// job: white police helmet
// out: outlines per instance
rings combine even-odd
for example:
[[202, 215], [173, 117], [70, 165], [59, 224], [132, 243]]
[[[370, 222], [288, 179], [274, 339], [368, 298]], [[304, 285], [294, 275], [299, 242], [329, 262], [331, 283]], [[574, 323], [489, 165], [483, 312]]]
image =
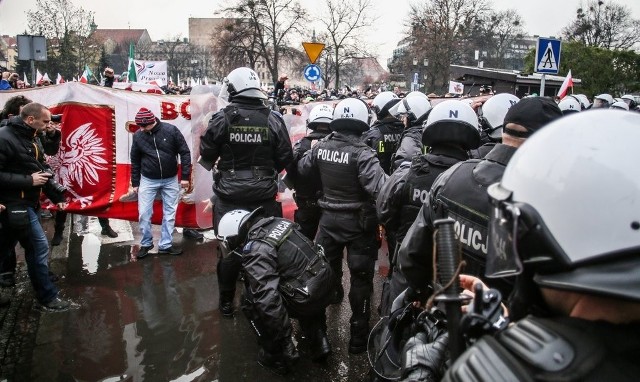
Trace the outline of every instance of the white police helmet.
[[393, 92], [389, 91], [385, 91], [378, 94], [373, 100], [371, 108], [379, 119], [386, 117], [389, 113], [389, 109], [398, 103], [401, 99]]
[[572, 96], [574, 96], [581, 102], [582, 110], [588, 109], [591, 105], [591, 103], [587, 96], [584, 94], [576, 94]]
[[500, 277], [518, 274], [525, 270], [534, 274], [534, 281], [540, 286], [599, 294], [640, 301], [640, 212], [640, 166], [636, 165], [637, 151], [628, 143], [640, 141], [640, 115], [607, 110], [599, 110], [587, 113], [576, 113], [554, 121], [528, 139], [516, 152], [508, 164], [500, 182], [489, 187], [488, 193], [493, 205], [489, 228], [489, 244], [487, 260], [487, 276]]
[[612, 109], [626, 110], [627, 111], [629, 110], [629, 106], [626, 102], [622, 101], [616, 101], [618, 102], [614, 102], [610, 107]]
[[502, 129], [505, 115], [509, 109], [519, 101], [518, 97], [512, 94], [506, 93], [501, 93], [491, 97], [483, 104], [479, 113], [479, 122], [482, 129], [489, 137], [495, 141], [501, 139], [502, 135]]
[[406, 97], [401, 100], [398, 104], [402, 104], [403, 114], [407, 115], [407, 118], [411, 125], [422, 124], [427, 118], [429, 113], [432, 108], [431, 104], [428, 97], [412, 96], [414, 97]]
[[424, 125], [425, 126], [422, 136], [422, 143], [427, 146], [437, 146], [441, 144], [457, 144], [467, 150], [474, 149], [478, 147], [480, 143], [480, 136], [478, 128], [478, 118], [475, 112], [468, 103], [457, 100], [446, 100], [437, 104], [431, 111]]
[[266, 99], [268, 98], [265, 93], [261, 90], [261, 86], [258, 74], [253, 69], [245, 67], [233, 69], [223, 81], [226, 85], [230, 100], [237, 96], [245, 97], [249, 98]]
[[[392, 106], [389, 110], [389, 114], [394, 115], [392, 116], [398, 117], [403, 114], [405, 114], [408, 112], [404, 106], [402, 101], [401, 101]], [[427, 100], [431, 104], [429, 99], [427, 95], [422, 92], [418, 91], [413, 91], [408, 93], [405, 97], [400, 100], [402, 100], [412, 97], [419, 97]]]
[[601, 94], [594, 97], [594, 102], [593, 107], [596, 108], [607, 108], [611, 106], [614, 102], [614, 101], [613, 97], [609, 94]]
[[558, 106], [564, 115], [572, 113], [579, 112], [583, 109], [580, 101], [576, 97], [572, 96], [566, 96], [559, 102]]
[[313, 130], [317, 129], [317, 125], [322, 123], [329, 124], [333, 119], [333, 115], [334, 109], [326, 104], [319, 104], [314, 107], [310, 112], [307, 121], [307, 127]]
[[370, 108], [365, 101], [357, 98], [347, 98], [342, 100], [335, 106], [333, 114], [333, 120], [329, 126], [332, 131], [350, 131], [360, 133], [367, 131], [372, 117]]
[[263, 209], [264, 208], [260, 207], [250, 212], [246, 210], [238, 209], [227, 212], [221, 219], [217, 227], [216, 238], [219, 242], [223, 257], [225, 257], [240, 246], [245, 240], [249, 229], [249, 225], [255, 217], [262, 213]]

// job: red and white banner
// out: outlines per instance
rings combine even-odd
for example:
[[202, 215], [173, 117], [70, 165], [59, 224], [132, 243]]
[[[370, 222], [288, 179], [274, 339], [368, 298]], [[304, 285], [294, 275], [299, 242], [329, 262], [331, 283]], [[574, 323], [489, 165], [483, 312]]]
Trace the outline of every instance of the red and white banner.
[[[69, 203], [67, 211], [78, 214], [138, 221], [137, 201], [122, 202], [118, 200], [130, 190], [131, 167], [129, 156], [133, 133], [139, 128], [135, 124], [135, 115], [142, 106], [150, 109], [160, 120], [177, 126], [185, 137], [190, 149], [193, 164], [192, 179], [193, 189], [181, 197], [176, 218], [176, 226], [208, 228], [212, 226], [212, 215], [202, 212], [212, 194], [212, 175], [197, 163], [200, 136], [204, 133], [212, 114], [226, 105], [226, 101], [216, 98], [206, 85], [200, 95], [195, 88], [191, 95], [171, 95], [135, 92], [73, 82], [58, 85], [26, 89], [22, 91], [0, 92], [0, 104], [4, 104], [10, 97], [21, 94], [50, 108], [52, 114], [62, 114], [62, 138], [60, 150], [57, 156], [48, 159], [55, 171], [57, 180], [69, 188], [67, 199]], [[284, 116], [293, 143], [306, 134], [305, 123], [309, 110], [317, 104], [292, 106], [299, 111], [293, 114], [290, 109]], [[285, 216], [292, 219], [295, 208], [290, 191], [282, 186], [278, 198], [283, 204]], [[153, 224], [160, 224], [162, 217], [161, 201], [154, 203]], [[43, 206], [53, 208], [47, 200]]]

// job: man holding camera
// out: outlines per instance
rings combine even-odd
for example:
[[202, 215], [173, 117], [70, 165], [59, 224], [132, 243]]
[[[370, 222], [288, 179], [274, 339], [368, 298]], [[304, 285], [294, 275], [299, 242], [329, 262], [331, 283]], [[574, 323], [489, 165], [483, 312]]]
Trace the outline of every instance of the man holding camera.
[[53, 311], [67, 310], [70, 305], [69, 301], [60, 298], [58, 290], [49, 277], [48, 258], [49, 248], [47, 239], [39, 220], [40, 194], [43, 190], [49, 199], [63, 208], [64, 194], [56, 191], [56, 187], [50, 184], [51, 173], [46, 171], [47, 167], [44, 160], [44, 149], [38, 137], [39, 133], [45, 131], [51, 119], [51, 113], [44, 105], [33, 102], [23, 106], [19, 116], [12, 117], [6, 126], [0, 128], [0, 182], [4, 185], [0, 190], [0, 203], [7, 207], [0, 215], [2, 230], [0, 237], [0, 260], [12, 255], [12, 250], [19, 241], [24, 249], [28, 272], [38, 300], [44, 308]]

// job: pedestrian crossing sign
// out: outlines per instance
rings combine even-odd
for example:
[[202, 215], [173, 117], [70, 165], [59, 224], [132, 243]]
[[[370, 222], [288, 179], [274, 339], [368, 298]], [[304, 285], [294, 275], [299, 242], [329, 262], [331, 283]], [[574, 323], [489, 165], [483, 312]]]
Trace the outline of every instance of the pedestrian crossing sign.
[[538, 38], [538, 42], [536, 48], [536, 57], [535, 72], [545, 74], [558, 74], [559, 70], [561, 50], [561, 41], [556, 39], [544, 38]]

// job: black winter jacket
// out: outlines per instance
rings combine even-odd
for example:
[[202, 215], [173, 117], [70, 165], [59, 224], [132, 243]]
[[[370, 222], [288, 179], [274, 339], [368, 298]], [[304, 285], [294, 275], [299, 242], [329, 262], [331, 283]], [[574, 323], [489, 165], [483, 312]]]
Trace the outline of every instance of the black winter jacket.
[[150, 179], [165, 179], [170, 178], [176, 175], [178, 171], [177, 157], [180, 156], [181, 168], [181, 180], [189, 180], [191, 169], [191, 160], [189, 148], [183, 135], [176, 126], [163, 122], [159, 122], [151, 130], [147, 132], [140, 130], [134, 134], [130, 155], [131, 159], [131, 178], [133, 187], [138, 187], [140, 184], [141, 174]]
[[[53, 155], [57, 153], [61, 137], [59, 131], [51, 137], [43, 137], [45, 148], [35, 130], [27, 124], [17, 115], [8, 120], [5, 126], [0, 127], [0, 185], [0, 203], [7, 205], [21, 205], [38, 208], [42, 186], [33, 186], [32, 174], [48, 167], [45, 163], [44, 154]], [[58, 203], [64, 201], [60, 199], [51, 201]]]

